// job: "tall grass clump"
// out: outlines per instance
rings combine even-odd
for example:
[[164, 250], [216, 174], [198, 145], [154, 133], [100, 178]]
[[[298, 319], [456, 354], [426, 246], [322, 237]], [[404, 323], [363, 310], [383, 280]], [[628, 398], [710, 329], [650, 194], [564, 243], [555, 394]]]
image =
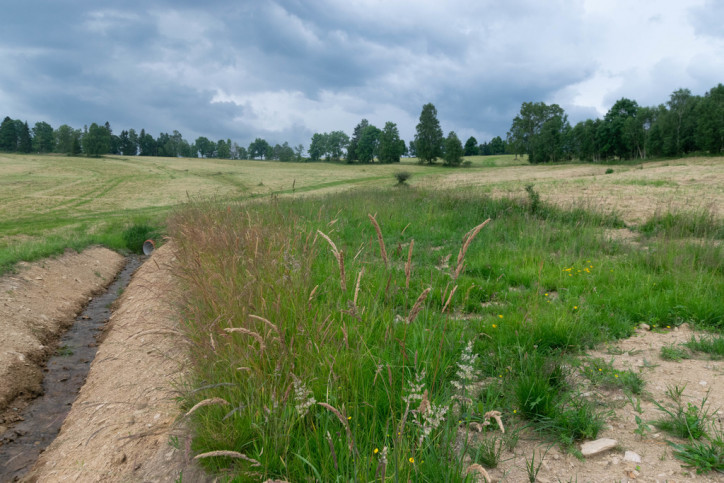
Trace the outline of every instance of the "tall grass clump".
[[[194, 429], [193, 451], [210, 473], [245, 480], [463, 481], [468, 473], [463, 455], [477, 454], [487, 463], [499, 459], [500, 444], [481, 449], [468, 445], [467, 430], [474, 425], [485, 428], [491, 442], [511, 423], [523, 418], [564, 445], [597, 435], [606, 415], [578, 397], [570, 380], [571, 357], [599, 342], [628, 335], [641, 320], [680, 318], [704, 324], [721, 319], [721, 312], [705, 302], [712, 292], [724, 288], [713, 276], [717, 267], [699, 265], [695, 258], [666, 272], [653, 268], [670, 260], [637, 256], [624, 246], [613, 245], [600, 234], [600, 220], [594, 217], [540, 216], [547, 208], [543, 203], [535, 215], [524, 202], [491, 199], [473, 194], [392, 189], [388, 191], [360, 191], [306, 201], [277, 199], [245, 205], [193, 201], [178, 211], [168, 222], [179, 260], [178, 274], [187, 295], [184, 317], [193, 365], [182, 404]], [[641, 300], [654, 282], [664, 287], [649, 306]]]
[[701, 209], [700, 210], [689, 212], [657, 212], [640, 226], [640, 231], [649, 236], [665, 236], [671, 238], [697, 237], [704, 238], [711, 238], [719, 240], [724, 239], [724, 222], [716, 218], [712, 210]]

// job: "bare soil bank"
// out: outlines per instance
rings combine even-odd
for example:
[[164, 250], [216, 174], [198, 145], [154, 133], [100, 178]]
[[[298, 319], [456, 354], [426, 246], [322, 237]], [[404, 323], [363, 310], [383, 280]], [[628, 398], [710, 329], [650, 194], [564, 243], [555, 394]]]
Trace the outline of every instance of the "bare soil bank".
[[69, 252], [55, 259], [48, 259], [31, 264], [22, 263], [18, 265], [16, 273], [0, 277], [0, 435], [6, 431], [7, 425], [18, 420], [20, 410], [26, 406], [27, 402], [42, 392], [43, 367], [48, 357], [55, 351], [58, 338], [73, 322], [76, 316], [93, 295], [102, 291], [113, 279], [125, 262], [122, 256], [108, 249], [95, 247], [81, 253]]
[[182, 476], [184, 481], [204, 481], [204, 475], [189, 465], [190, 453], [183, 428], [175, 424], [178, 414], [174, 385], [180, 380], [186, 360], [184, 340], [178, 329], [178, 317], [175, 309], [178, 295], [171, 269], [174, 259], [172, 246], [167, 244], [156, 251], [136, 273], [128, 287], [117, 303], [118, 308], [112, 315], [105, 340], [98, 351], [85, 384], [64, 423], [60, 433], [26, 477], [25, 481], [175, 481]]

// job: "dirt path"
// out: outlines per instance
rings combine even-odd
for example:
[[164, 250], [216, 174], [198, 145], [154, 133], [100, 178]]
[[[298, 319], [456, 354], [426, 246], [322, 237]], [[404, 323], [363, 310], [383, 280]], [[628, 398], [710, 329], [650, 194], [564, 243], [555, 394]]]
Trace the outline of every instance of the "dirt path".
[[183, 474], [183, 481], [203, 481], [203, 475], [187, 465], [189, 456], [182, 428], [175, 425], [178, 414], [173, 386], [179, 380], [184, 367], [183, 342], [177, 327], [178, 319], [174, 306], [178, 298], [171, 269], [174, 258], [171, 245], [164, 245], [136, 272], [127, 289], [117, 303], [118, 308], [111, 317], [107, 335], [93, 363], [87, 380], [72, 408], [57, 438], [40, 458], [26, 480], [32, 481], [175, 481]]
[[93, 295], [103, 290], [113, 279], [124, 263], [123, 257], [107, 248], [94, 247], [79, 254], [70, 251], [60, 257], [30, 264], [24, 263], [18, 264], [17, 273], [3, 276], [0, 280], [0, 436], [6, 431], [7, 425], [19, 420], [19, 413], [26, 406], [28, 401], [42, 392], [43, 364], [56, 348], [54, 342], [73, 322], [76, 315]]

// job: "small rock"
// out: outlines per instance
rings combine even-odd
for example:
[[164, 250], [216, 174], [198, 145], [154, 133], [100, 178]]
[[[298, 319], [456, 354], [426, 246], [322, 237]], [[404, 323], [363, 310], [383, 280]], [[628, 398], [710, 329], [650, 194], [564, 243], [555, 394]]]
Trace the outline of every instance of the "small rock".
[[611, 464], [614, 465], [619, 465], [620, 463], [620, 459], [618, 457], [614, 457], [611, 461]]
[[624, 473], [627, 477], [631, 479], [635, 479], [638, 477], [639, 473], [640, 472], [634, 469], [628, 469], [624, 471]]
[[125, 453], [121, 453], [120, 455], [116, 455], [111, 462], [115, 465], [119, 465], [124, 463], [127, 459], [127, 457]]
[[581, 445], [581, 452], [583, 456], [591, 456], [607, 451], [616, 447], [618, 443], [616, 440], [608, 438], [602, 438], [597, 440], [587, 442]]
[[702, 380], [702, 381], [699, 382], [699, 386], [700, 385], [704, 387], [707, 386], [707, 382]]
[[638, 327], [643, 330], [647, 330], [647, 331], [651, 329], [651, 328], [648, 324], [642, 323], [638, 325]]
[[636, 463], [641, 463], [641, 456], [636, 453], [632, 451], [626, 451], [624, 457], [624, 461], [626, 461]]

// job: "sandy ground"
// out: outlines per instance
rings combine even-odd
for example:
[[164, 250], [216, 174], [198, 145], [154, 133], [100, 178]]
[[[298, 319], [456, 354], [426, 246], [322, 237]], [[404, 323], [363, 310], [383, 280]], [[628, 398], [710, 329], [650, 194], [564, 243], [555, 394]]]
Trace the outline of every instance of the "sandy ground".
[[16, 272], [0, 277], [0, 435], [5, 432], [7, 425], [18, 420], [20, 411], [26, 406], [28, 401], [42, 392], [43, 365], [56, 348], [55, 343], [59, 337], [73, 322], [77, 314], [93, 295], [103, 290], [112, 280], [123, 265], [123, 257], [108, 249], [96, 247], [88, 249], [79, 254], [69, 251], [60, 257], [31, 264], [19, 263]]
[[[661, 482], [724, 482], [724, 474], [697, 475], [693, 469], [683, 467], [680, 461], [674, 457], [666, 439], [683, 443], [650, 425], [642, 437], [634, 432], [638, 427], [635, 418], [637, 413], [621, 390], [608, 390], [593, 386], [582, 378], [575, 378], [584, 397], [601, 402], [601, 409], [612, 408], [613, 412], [599, 438], [611, 438], [618, 442], [616, 447], [606, 452], [580, 460], [571, 454], [563, 453], [558, 446], [543, 442], [524, 430], [513, 452], [507, 451], [503, 453], [498, 467], [488, 471], [492, 479], [512, 482], [527, 481], [526, 462], [535, 453], [536, 458], [545, 453], [537, 481], [543, 483], [563, 481], [594, 482], [622, 481]], [[638, 330], [635, 336], [588, 353], [584, 358], [598, 358], [613, 362], [613, 368], [620, 370], [631, 369], [641, 374], [646, 382], [643, 394], [639, 396], [641, 413], [639, 417], [645, 422], [663, 418], [665, 414], [655, 407], [654, 400], [667, 407], [672, 407], [673, 403], [666, 393], [669, 387], [685, 387], [681, 401], [686, 406], [690, 402], [698, 407], [706, 397], [705, 408], [709, 410], [713, 422], [721, 426], [724, 415], [724, 361], [712, 361], [702, 354], [677, 362], [661, 359], [661, 347], [681, 344], [689, 340], [694, 333], [685, 324], [679, 328], [656, 331]], [[627, 450], [636, 453], [642, 460], [637, 463], [624, 460]], [[483, 437], [478, 433], [470, 433], [471, 441], [478, 441]]]
[[178, 331], [175, 303], [178, 299], [170, 267], [174, 259], [171, 245], [165, 245], [155, 252], [136, 273], [117, 304], [118, 308], [111, 317], [107, 334], [91, 367], [90, 373], [57, 438], [42, 455], [24, 481], [176, 481], [182, 477], [183, 481], [204, 481], [204, 476], [188, 464], [190, 456], [186, 445], [188, 440], [178, 420], [174, 386], [179, 380], [185, 364], [184, 342]]

